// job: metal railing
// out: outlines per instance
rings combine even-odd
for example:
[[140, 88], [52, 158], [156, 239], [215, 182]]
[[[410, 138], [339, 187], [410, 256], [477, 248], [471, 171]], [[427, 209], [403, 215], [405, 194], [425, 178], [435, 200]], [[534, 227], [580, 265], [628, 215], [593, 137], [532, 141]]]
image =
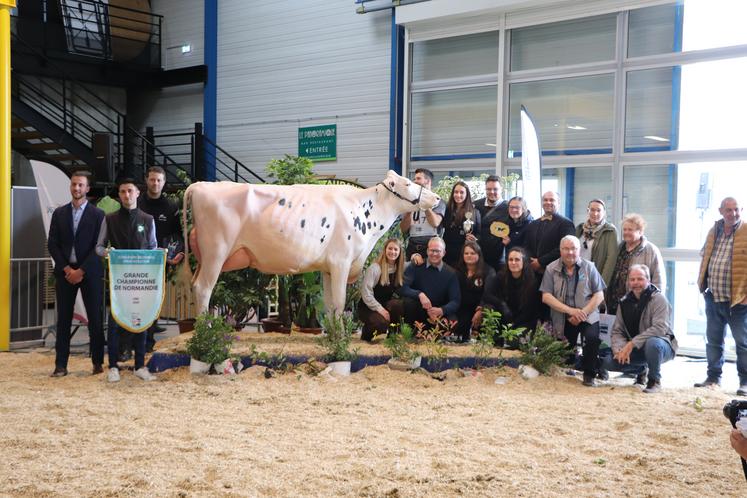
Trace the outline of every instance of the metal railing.
[[48, 296], [48, 279], [51, 272], [51, 258], [11, 258], [10, 287], [11, 291], [10, 302], [10, 340], [13, 347], [22, 347], [43, 343], [44, 339], [43, 332], [53, 324], [54, 317], [52, 313], [48, 312], [47, 307], [50, 303]]
[[19, 14], [11, 17], [13, 29], [33, 41], [33, 46], [42, 51], [46, 55], [52, 55], [56, 58], [94, 57], [106, 61], [122, 62], [157, 69], [161, 67], [161, 52], [163, 16], [122, 6], [109, 5], [104, 1], [76, 0], [75, 2], [59, 1], [60, 13], [36, 14], [32, 16]]

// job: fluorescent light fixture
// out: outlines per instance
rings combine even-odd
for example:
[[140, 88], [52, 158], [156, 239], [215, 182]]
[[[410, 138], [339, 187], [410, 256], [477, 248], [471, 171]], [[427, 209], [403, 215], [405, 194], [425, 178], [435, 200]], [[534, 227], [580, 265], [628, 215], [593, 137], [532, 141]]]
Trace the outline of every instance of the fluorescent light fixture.
[[655, 141], [664, 142], [669, 142], [670, 140], [659, 136], [649, 135], [645, 136], [643, 138]]
[[191, 44], [183, 44], [181, 47], [181, 53], [184, 54], [190, 53], [192, 51], [192, 47]]
[[585, 130], [588, 128], [578, 125], [568, 125], [566, 126], [568, 129], [575, 130]]
[[496, 147], [496, 144], [494, 143], [485, 143], [486, 146]]

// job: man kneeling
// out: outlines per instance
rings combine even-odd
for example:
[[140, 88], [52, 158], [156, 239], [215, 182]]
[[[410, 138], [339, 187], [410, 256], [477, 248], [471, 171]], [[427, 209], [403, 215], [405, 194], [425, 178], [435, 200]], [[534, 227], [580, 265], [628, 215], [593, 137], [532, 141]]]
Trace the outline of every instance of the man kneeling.
[[612, 371], [631, 371], [627, 365], [640, 368], [634, 370], [638, 375], [636, 383], [645, 384], [644, 393], [656, 393], [661, 391], [661, 377], [660, 368], [661, 364], [674, 358], [678, 346], [672, 329], [670, 317], [670, 306], [666, 298], [650, 281], [650, 272], [648, 266], [641, 264], [635, 264], [630, 267], [628, 278], [629, 292], [621, 299], [611, 334], [613, 356], [605, 359], [605, 368]]

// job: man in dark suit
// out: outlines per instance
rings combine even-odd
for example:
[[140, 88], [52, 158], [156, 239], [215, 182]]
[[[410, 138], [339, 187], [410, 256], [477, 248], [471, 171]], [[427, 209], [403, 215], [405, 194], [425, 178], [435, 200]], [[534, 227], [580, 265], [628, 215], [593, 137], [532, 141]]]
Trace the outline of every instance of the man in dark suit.
[[55, 367], [52, 377], [61, 377], [67, 375], [67, 366], [70, 348], [71, 326], [75, 301], [79, 288], [81, 292], [88, 318], [88, 326], [90, 341], [90, 352], [93, 365], [93, 374], [103, 373], [104, 339], [102, 324], [103, 284], [103, 267], [100, 257], [95, 253], [95, 249], [104, 212], [88, 202], [86, 196], [90, 189], [90, 173], [83, 171], [73, 172], [70, 183], [71, 203], [58, 207], [52, 215], [48, 239], [48, 250], [55, 263], [54, 272], [55, 276], [57, 319], [55, 348], [56, 352]]

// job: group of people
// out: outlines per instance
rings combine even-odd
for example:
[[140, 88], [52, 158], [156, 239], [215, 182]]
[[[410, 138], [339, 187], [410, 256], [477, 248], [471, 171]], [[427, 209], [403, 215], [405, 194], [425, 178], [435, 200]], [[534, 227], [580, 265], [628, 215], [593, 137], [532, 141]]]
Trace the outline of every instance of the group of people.
[[177, 265], [184, 258], [177, 204], [163, 195], [165, 172], [160, 166], [148, 168], [146, 180], [147, 190], [142, 194], [133, 178], [122, 178], [117, 181], [117, 194], [120, 207], [107, 214], [87, 200], [91, 178], [87, 171], [77, 171], [72, 174], [70, 184], [71, 202], [57, 208], [52, 215], [48, 238], [48, 248], [54, 264], [57, 317], [55, 349], [56, 353], [53, 377], [66, 377], [70, 349], [72, 320], [76, 296], [80, 289], [87, 315], [93, 375], [103, 373], [105, 342], [108, 355], [108, 380], [113, 383], [120, 380], [119, 366], [121, 346], [134, 348], [134, 374], [141, 379], [149, 382], [155, 378], [144, 365], [146, 349], [151, 349], [158, 326], [154, 322], [146, 333], [132, 334], [123, 329], [109, 315], [108, 334], [105, 340], [103, 329], [104, 297], [104, 270], [102, 259], [110, 249], [150, 249], [163, 248], [168, 250], [167, 265]]
[[[490, 175], [485, 182], [486, 197], [473, 202], [468, 185], [460, 181], [453, 185], [450, 198], [433, 208], [406, 215], [399, 224], [408, 241], [405, 248], [399, 239], [388, 239], [378, 259], [365, 271], [358, 314], [363, 323], [362, 338], [369, 341], [401, 320], [411, 323], [444, 317], [456, 322], [453, 335], [465, 343], [480, 326], [484, 309], [498, 310], [506, 324], [531, 330], [540, 322], [548, 322], [553, 334], [575, 347], [581, 337], [583, 384], [592, 387], [612, 369], [634, 375], [647, 394], [661, 391], [661, 364], [674, 358], [678, 347], [672, 327], [671, 307], [665, 295], [666, 273], [660, 250], [645, 237], [646, 221], [638, 214], [627, 214], [622, 221], [622, 241], [618, 243], [618, 229], [607, 220], [606, 204], [600, 198], [589, 201], [586, 221], [576, 226], [558, 212], [560, 200], [555, 191], [542, 194], [542, 215], [534, 220], [521, 196], [503, 200], [500, 177]], [[699, 281], [706, 298], [708, 322], [708, 378], [697, 386], [719, 385], [726, 323], [731, 326], [737, 345], [740, 395], [747, 395], [747, 339], [745, 335], [747, 288], [747, 233], [739, 221], [740, 210], [735, 199], [727, 198], [721, 204], [722, 221], [717, 222], [706, 243]], [[600, 356], [600, 313], [616, 315], [611, 331], [611, 355]], [[433, 175], [428, 169], [417, 169], [413, 180], [427, 189], [432, 187]]]
[[[521, 196], [503, 200], [500, 177], [490, 175], [485, 182], [486, 197], [473, 202], [468, 184], [460, 181], [454, 184], [448, 202], [403, 216], [399, 227], [408, 236], [406, 248], [399, 239], [387, 239], [381, 253], [365, 272], [359, 308], [363, 339], [371, 341], [377, 333], [386, 333], [392, 324], [445, 318], [456, 323], [452, 335], [465, 343], [481, 325], [484, 308], [500, 311], [504, 323], [532, 331], [540, 321], [549, 323], [552, 333], [575, 347], [581, 337], [583, 384], [592, 387], [612, 369], [634, 374], [646, 393], [660, 391], [661, 364], [673, 358], [678, 348], [671, 323], [671, 308], [665, 296], [666, 274], [660, 250], [645, 237], [646, 221], [638, 214], [627, 214], [622, 221], [622, 242], [618, 243], [618, 229], [608, 221], [605, 202], [596, 198], [588, 203], [586, 220], [577, 226], [558, 212], [560, 200], [556, 192], [543, 193], [541, 217], [534, 219]], [[146, 334], [128, 334], [110, 316], [107, 339], [103, 332], [103, 258], [110, 249], [168, 249], [167, 264], [176, 265], [184, 258], [177, 204], [164, 196], [165, 171], [158, 166], [147, 170], [147, 191], [141, 195], [135, 180], [126, 177], [116, 182], [120, 207], [107, 214], [87, 201], [91, 176], [82, 170], [72, 174], [70, 185], [71, 202], [54, 210], [47, 245], [55, 264], [57, 311], [55, 377], [67, 376], [74, 302], [79, 289], [87, 312], [93, 375], [103, 373], [104, 345], [108, 345], [108, 380], [119, 381], [120, 339], [131, 335], [135, 352], [135, 375], [146, 381], [154, 378], [144, 365], [144, 356], [156, 330], [155, 323]], [[741, 208], [735, 198], [727, 197], [720, 205], [721, 219], [711, 228], [704, 246], [698, 282], [706, 304], [708, 377], [695, 387], [716, 387], [721, 383], [726, 326], [730, 326], [736, 345], [739, 394], [747, 396], [747, 230], [741, 222]], [[612, 355], [599, 358], [600, 312], [616, 315], [611, 331]], [[434, 176], [428, 169], [417, 169], [413, 181], [430, 190]]]

